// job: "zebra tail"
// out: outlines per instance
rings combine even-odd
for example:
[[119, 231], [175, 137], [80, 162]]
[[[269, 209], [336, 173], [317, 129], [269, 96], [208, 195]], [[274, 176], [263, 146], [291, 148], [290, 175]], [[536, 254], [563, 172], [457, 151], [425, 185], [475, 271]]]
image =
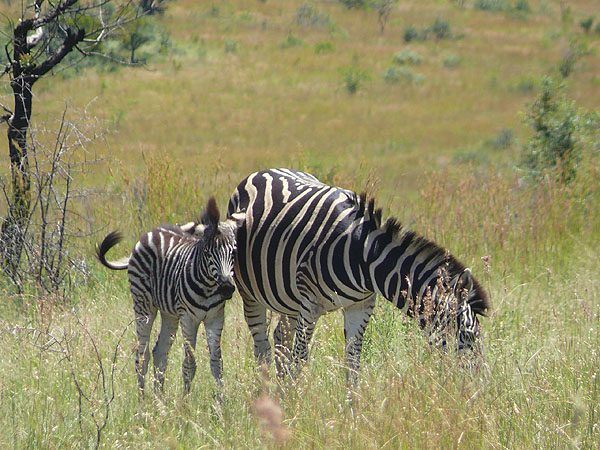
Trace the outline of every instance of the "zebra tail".
[[96, 255], [100, 263], [106, 267], [113, 270], [123, 270], [127, 269], [129, 261], [129, 257], [123, 258], [117, 261], [107, 261], [105, 257], [106, 253], [114, 246], [123, 239], [123, 235], [117, 231], [113, 231], [107, 235], [101, 243], [96, 245]]

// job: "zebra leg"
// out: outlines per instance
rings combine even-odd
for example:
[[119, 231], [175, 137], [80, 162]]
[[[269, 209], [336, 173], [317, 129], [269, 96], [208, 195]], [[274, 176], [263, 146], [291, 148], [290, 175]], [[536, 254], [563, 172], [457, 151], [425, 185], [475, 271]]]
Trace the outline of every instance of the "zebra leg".
[[354, 304], [348, 307], [343, 309], [344, 321], [345, 351], [346, 367], [347, 367], [346, 376], [347, 387], [350, 389], [356, 386], [358, 379], [358, 372], [360, 368], [360, 360], [363, 342], [363, 335], [375, 305], [375, 295], [373, 295], [365, 300]]
[[214, 317], [208, 318], [204, 321], [207, 344], [209, 351], [211, 372], [215, 380], [217, 387], [217, 397], [220, 403], [222, 400], [222, 393], [223, 387], [222, 374], [223, 366], [221, 348], [221, 336], [224, 324], [224, 304]]
[[286, 373], [289, 369], [292, 345], [294, 335], [293, 332], [297, 322], [296, 318], [291, 316], [281, 315], [277, 326], [274, 331], [274, 340], [275, 358], [276, 370], [279, 377], [281, 379], [285, 378]]
[[180, 322], [183, 336], [184, 358], [182, 366], [182, 373], [184, 385], [184, 392], [186, 395], [190, 393], [191, 383], [196, 373], [196, 363], [194, 353], [196, 346], [197, 333], [200, 322], [188, 314], [187, 314], [180, 318]]
[[145, 380], [145, 375], [147, 371], [150, 357], [149, 344], [151, 330], [158, 310], [150, 304], [143, 296], [134, 295], [133, 300], [136, 328], [136, 333], [138, 341], [135, 364], [138, 380], [138, 384], [142, 397], [144, 396]]
[[161, 330], [156, 344], [153, 350], [154, 372], [154, 385], [155, 391], [162, 391], [164, 383], [164, 379], [167, 365], [168, 355], [169, 352], [176, 335], [179, 322], [179, 318], [175, 315], [169, 314], [161, 310]]
[[296, 321], [295, 338], [291, 359], [290, 376], [294, 379], [297, 377], [302, 367], [306, 364], [308, 357], [308, 349], [319, 315], [306, 309], [302, 309]]
[[240, 292], [243, 300], [245, 319], [252, 335], [254, 343], [254, 354], [258, 361], [259, 365], [265, 363], [270, 365], [271, 357], [271, 347], [268, 339], [266, 315], [266, 308], [254, 300]]

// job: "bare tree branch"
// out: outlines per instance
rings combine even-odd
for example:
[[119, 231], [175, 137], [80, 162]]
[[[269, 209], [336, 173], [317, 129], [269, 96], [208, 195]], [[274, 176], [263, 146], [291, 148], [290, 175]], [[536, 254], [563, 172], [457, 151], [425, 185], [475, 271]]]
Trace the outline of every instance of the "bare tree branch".
[[47, 59], [40, 65], [35, 68], [31, 71], [31, 75], [38, 78], [49, 72], [52, 68], [59, 64], [62, 60], [75, 46], [79, 42], [85, 37], [85, 30], [79, 28], [75, 34], [69, 29], [67, 29], [67, 35], [63, 43], [56, 51], [56, 52]]

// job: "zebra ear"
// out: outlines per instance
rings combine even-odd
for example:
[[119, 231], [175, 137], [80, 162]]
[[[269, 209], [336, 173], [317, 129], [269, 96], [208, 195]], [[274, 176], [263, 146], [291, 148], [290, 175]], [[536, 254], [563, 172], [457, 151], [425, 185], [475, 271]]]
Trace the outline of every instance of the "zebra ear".
[[460, 292], [465, 291], [470, 292], [473, 288], [473, 277], [470, 268], [465, 268], [459, 277], [456, 284], [455, 292]]
[[207, 225], [211, 225], [217, 227], [219, 222], [220, 216], [219, 210], [217, 206], [215, 198], [211, 197], [208, 202], [206, 209], [201, 219], [202, 224]]
[[187, 233], [191, 234], [195, 236], [201, 236], [205, 233], [204, 232], [207, 227], [207, 225], [200, 224], [195, 222], [190, 222], [180, 226], [181, 230]]
[[238, 212], [231, 215], [227, 220], [231, 222], [235, 225], [236, 229], [241, 227], [245, 222], [246, 215], [244, 210], [243, 212]]

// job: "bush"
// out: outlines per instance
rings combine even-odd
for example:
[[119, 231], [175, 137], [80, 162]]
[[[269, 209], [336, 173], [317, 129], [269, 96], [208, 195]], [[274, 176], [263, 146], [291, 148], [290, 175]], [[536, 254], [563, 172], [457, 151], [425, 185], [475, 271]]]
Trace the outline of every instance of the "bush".
[[330, 42], [320, 42], [316, 44], [315, 43], [314, 50], [315, 48], [315, 53], [319, 54], [322, 53], [328, 53], [333, 51], [334, 49], [334, 45]]
[[434, 24], [430, 27], [429, 31], [432, 32], [435, 37], [439, 40], [449, 38], [451, 37], [450, 22], [447, 20], [438, 17], [435, 19]]
[[582, 58], [589, 55], [591, 52], [585, 43], [573, 39], [570, 43], [568, 48], [564, 51], [560, 63], [559, 61], [558, 69], [562, 77], [566, 78], [573, 72], [578, 61]]
[[447, 68], [451, 69], [455, 68], [459, 65], [461, 61], [460, 57], [457, 56], [452, 54], [447, 54], [443, 56], [442, 60], [442, 64]]
[[486, 144], [493, 149], [498, 150], [505, 150], [511, 148], [515, 143], [515, 134], [512, 129], [502, 127], [497, 134], [490, 139], [486, 141]]
[[281, 44], [281, 48], [284, 49], [295, 47], [298, 47], [304, 45], [304, 43], [301, 39], [290, 34]]
[[430, 27], [420, 30], [412, 25], [408, 25], [403, 34], [404, 41], [408, 43], [415, 40], [419, 40], [423, 41], [428, 39], [431, 33], [438, 40], [451, 38], [452, 36], [451, 29], [449, 21], [438, 17]]
[[303, 26], [326, 27], [332, 26], [332, 22], [329, 15], [317, 11], [314, 7], [309, 4], [302, 4], [296, 11], [295, 20], [294, 20], [297, 25]]
[[504, 11], [509, 9], [508, 4], [506, 0], [475, 0], [473, 5], [475, 9], [494, 12], [499, 11]]
[[580, 155], [581, 116], [575, 108], [572, 102], [567, 101], [562, 92], [563, 86], [548, 78], [544, 78], [540, 95], [530, 107], [525, 120], [533, 130], [534, 134], [525, 149], [522, 164], [534, 178], [539, 178], [545, 174], [548, 169], [555, 171], [562, 182], [570, 182], [575, 176]]
[[340, 3], [348, 9], [366, 9], [369, 5], [369, 0], [339, 0]]
[[514, 92], [525, 94], [532, 94], [536, 89], [541, 81], [533, 77], [520, 77], [514, 80], [509, 83], [509, 89]]
[[420, 64], [423, 60], [422, 56], [410, 50], [406, 49], [401, 51], [394, 54], [393, 59], [394, 62], [399, 65], [413, 65]]
[[514, 7], [515, 11], [523, 13], [529, 13], [531, 12], [531, 8], [529, 4], [528, 0], [517, 0]]
[[409, 43], [410, 42], [414, 40], [418, 40], [420, 36], [419, 31], [412, 25], [408, 25], [405, 29], [403, 36], [405, 42]]
[[238, 52], [239, 46], [239, 42], [236, 40], [233, 40], [229, 39], [225, 41], [225, 52], [234, 54]]
[[353, 65], [340, 68], [339, 70], [343, 78], [344, 84], [347, 90], [351, 94], [355, 94], [359, 89], [362, 84], [369, 79], [369, 75], [367, 71], [360, 69]]
[[387, 83], [392, 84], [396, 84], [402, 82], [418, 84], [422, 84], [426, 78], [420, 74], [415, 74], [410, 68], [406, 67], [399, 67], [392, 65], [385, 70], [381, 76]]
[[594, 17], [592, 16], [591, 16], [586, 19], [579, 22], [581, 23], [579, 23], [582, 29], [587, 33], [589, 33], [592, 27], [594, 21]]

